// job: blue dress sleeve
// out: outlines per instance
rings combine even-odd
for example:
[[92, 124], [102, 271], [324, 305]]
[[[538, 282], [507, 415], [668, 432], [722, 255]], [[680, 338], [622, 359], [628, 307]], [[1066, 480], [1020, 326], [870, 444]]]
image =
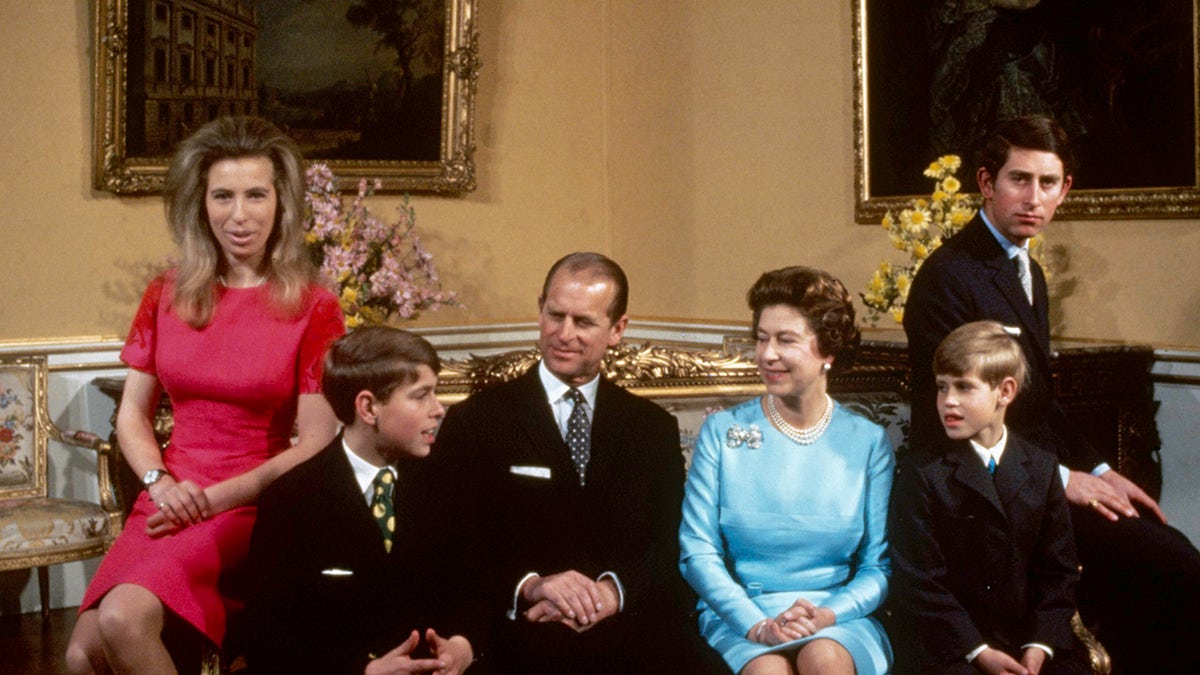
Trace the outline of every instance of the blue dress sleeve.
[[890, 572], [887, 532], [888, 509], [895, 465], [894, 453], [890, 440], [882, 428], [871, 423], [870, 428], [876, 433], [872, 440], [865, 477], [864, 537], [855, 555], [855, 574], [843, 587], [832, 594], [823, 604], [834, 612], [839, 623], [865, 617], [877, 609], [886, 597]]
[[722, 445], [720, 420], [729, 418], [723, 415], [713, 415], [706, 420], [700, 431], [686, 481], [680, 530], [680, 566], [683, 576], [706, 604], [736, 633], [745, 636], [754, 624], [768, 617], [751, 599], [745, 589], [730, 575], [725, 562], [727, 551], [723, 543], [720, 527], [720, 460]]

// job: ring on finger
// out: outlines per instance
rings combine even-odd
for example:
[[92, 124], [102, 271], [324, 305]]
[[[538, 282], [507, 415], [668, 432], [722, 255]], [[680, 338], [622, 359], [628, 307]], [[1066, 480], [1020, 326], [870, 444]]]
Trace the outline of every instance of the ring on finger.
[[1098, 500], [1093, 498], [1088, 503], [1090, 507], [1094, 508], [1098, 507], [1099, 503]]

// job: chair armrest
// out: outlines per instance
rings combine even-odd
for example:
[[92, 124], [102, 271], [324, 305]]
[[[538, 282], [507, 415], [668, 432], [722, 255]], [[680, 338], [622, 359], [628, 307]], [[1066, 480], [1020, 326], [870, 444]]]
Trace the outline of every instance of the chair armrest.
[[1075, 635], [1087, 650], [1088, 659], [1094, 675], [1109, 675], [1112, 671], [1111, 659], [1107, 651], [1095, 636], [1084, 624], [1078, 612], [1076, 612], [1071, 619], [1071, 628]]
[[110, 525], [109, 530], [110, 542], [123, 530], [124, 512], [116, 496], [115, 487], [115, 479], [117, 452], [112, 444], [93, 433], [81, 430], [61, 429], [50, 423], [47, 430], [49, 437], [64, 444], [93, 450], [97, 455], [97, 476], [101, 506], [109, 516]]

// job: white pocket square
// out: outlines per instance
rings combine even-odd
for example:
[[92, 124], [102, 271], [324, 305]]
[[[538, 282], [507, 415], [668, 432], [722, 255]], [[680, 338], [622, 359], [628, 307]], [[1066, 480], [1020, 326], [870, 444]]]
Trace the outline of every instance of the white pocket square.
[[543, 479], [551, 479], [551, 471], [549, 467], [529, 465], [512, 465], [510, 468], [510, 473], [518, 475]]
[[322, 576], [337, 577], [353, 576], [354, 572], [350, 570], [339, 568], [329, 568], [321, 571]]
[[1020, 337], [1022, 332], [1020, 326], [1003, 325], [1003, 330], [1010, 335], [1014, 337]]

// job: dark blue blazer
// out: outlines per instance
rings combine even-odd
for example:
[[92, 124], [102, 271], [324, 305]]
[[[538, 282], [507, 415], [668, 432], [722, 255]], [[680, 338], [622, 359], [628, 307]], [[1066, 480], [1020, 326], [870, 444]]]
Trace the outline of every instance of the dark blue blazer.
[[951, 442], [943, 452], [917, 452], [901, 463], [893, 490], [890, 529], [895, 606], [909, 614], [926, 670], [964, 662], [962, 657], [984, 642], [1017, 654], [1022, 645], [1032, 642], [1044, 643], [1062, 654], [1072, 646], [1071, 616], [1075, 613], [1074, 592], [1078, 568], [1068, 506], [1054, 456], [1032, 446], [1010, 430], [1007, 446], [993, 479], [967, 441]]

